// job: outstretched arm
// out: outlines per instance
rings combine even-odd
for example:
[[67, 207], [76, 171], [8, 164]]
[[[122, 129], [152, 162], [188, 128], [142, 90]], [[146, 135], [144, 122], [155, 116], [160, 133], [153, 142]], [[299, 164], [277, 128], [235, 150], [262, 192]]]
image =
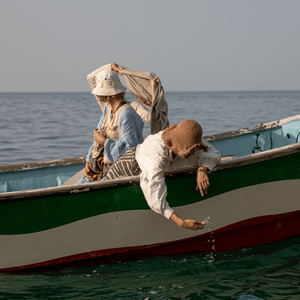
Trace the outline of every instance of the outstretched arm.
[[[166, 218], [170, 219], [174, 222], [180, 227], [192, 230], [197, 230], [204, 226], [206, 222], [202, 221], [190, 220], [191, 219], [184, 220], [179, 217], [169, 205], [166, 200], [167, 192], [167, 188], [165, 182], [164, 174], [163, 170], [159, 170], [161, 166], [157, 166], [154, 161], [150, 161], [150, 165], [154, 168], [152, 169], [144, 170], [140, 176], [140, 185], [144, 194], [146, 200], [150, 208], [154, 211], [165, 216]], [[140, 166], [143, 171], [143, 167]]]

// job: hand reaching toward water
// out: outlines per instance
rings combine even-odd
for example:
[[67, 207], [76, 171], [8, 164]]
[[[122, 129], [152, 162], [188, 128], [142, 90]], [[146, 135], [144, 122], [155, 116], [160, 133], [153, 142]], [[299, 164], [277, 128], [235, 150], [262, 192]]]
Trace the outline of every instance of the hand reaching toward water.
[[183, 220], [183, 225], [181, 227], [188, 229], [190, 229], [195, 231], [203, 228], [206, 222], [204, 221], [199, 221], [187, 219], [188, 220]]
[[184, 227], [182, 228], [189, 229], [195, 231], [199, 229], [202, 229], [206, 222], [206, 220], [202, 221], [190, 220], [192, 219], [183, 220], [174, 212], [173, 212], [170, 218], [172, 221], [176, 223], [179, 227]]

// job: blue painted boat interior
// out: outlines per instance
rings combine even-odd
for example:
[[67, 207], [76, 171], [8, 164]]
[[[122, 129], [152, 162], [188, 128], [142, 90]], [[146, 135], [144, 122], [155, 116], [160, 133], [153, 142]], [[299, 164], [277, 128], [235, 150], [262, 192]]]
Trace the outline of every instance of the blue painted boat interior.
[[36, 169], [24, 170], [17, 171], [11, 172], [0, 173], [0, 193], [7, 192], [28, 190], [42, 188], [52, 187], [56, 186], [60, 186], [71, 177], [84, 168], [84, 164], [77, 164], [75, 165], [69, 165]]
[[[242, 156], [260, 152], [288, 145], [299, 142], [300, 138], [300, 120], [292, 120], [280, 126], [238, 136], [226, 138], [211, 142], [214, 147], [219, 150], [222, 156], [231, 155], [238, 156]], [[84, 168], [84, 164], [79, 164], [75, 165], [70, 165], [37, 169], [25, 170], [10, 172], [0, 173], [0, 193], [35, 189], [59, 186], [71, 177]]]
[[280, 126], [263, 130], [259, 130], [255, 132], [250, 133], [234, 137], [232, 137], [211, 142], [212, 145], [218, 150], [219, 150], [222, 156], [231, 155], [238, 156], [242, 156], [260, 152], [281, 147], [295, 143], [300, 141], [300, 120], [293, 120], [289, 122]]

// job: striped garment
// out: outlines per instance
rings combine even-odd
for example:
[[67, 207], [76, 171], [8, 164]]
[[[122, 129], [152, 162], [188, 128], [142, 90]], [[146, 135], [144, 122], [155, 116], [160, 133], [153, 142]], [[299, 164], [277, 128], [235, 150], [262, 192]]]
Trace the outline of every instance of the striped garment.
[[141, 172], [141, 170], [135, 158], [136, 148], [137, 147], [133, 147], [122, 155], [110, 168], [107, 174], [106, 175], [104, 180], [111, 180], [119, 178], [123, 178], [133, 176], [139, 175]]

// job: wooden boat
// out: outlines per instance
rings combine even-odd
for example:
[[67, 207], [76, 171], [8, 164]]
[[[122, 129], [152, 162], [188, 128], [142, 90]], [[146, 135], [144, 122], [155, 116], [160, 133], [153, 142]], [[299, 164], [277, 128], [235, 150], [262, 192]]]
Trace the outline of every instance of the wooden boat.
[[167, 174], [166, 181], [168, 188], [168, 202], [182, 218], [201, 220], [206, 218], [210, 221], [203, 229], [195, 232], [181, 228], [165, 218], [149, 209], [139, 186], [139, 176], [119, 180], [78, 185], [60, 186], [64, 182], [83, 167], [85, 158], [81, 157], [0, 167], [0, 271], [12, 271], [86, 261], [98, 258], [111, 258], [115, 256], [144, 255], [166, 255], [205, 251], [214, 252], [263, 245], [292, 237], [300, 234], [300, 145], [299, 141], [300, 129], [300, 115], [285, 119], [261, 124], [256, 126], [206, 137], [223, 156], [217, 171], [213, 172], [209, 175], [211, 186], [207, 195], [203, 198], [195, 188], [195, 169], [190, 167]]

